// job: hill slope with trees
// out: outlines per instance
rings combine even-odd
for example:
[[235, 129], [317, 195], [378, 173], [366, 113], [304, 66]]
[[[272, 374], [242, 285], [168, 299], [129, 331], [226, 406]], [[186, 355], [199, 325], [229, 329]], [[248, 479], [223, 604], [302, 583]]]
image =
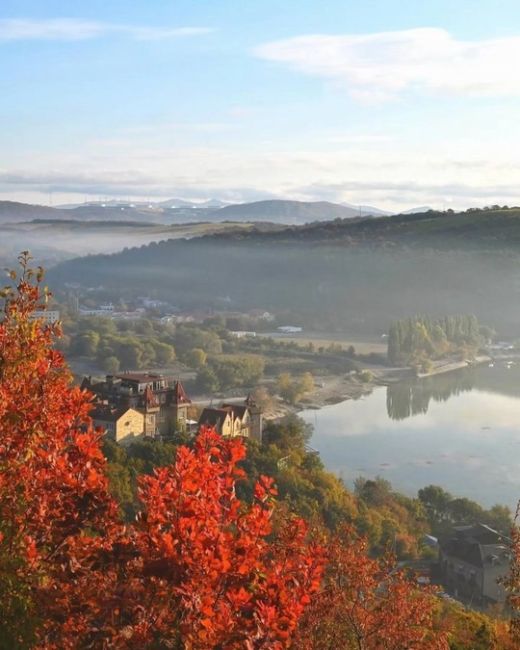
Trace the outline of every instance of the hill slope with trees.
[[79, 258], [57, 266], [49, 274], [56, 288], [72, 281], [91, 288], [102, 285], [117, 298], [152, 290], [160, 297], [181, 308], [210, 307], [216, 309], [246, 310], [260, 307], [274, 312], [287, 311], [291, 321], [299, 320], [309, 329], [327, 331], [338, 330], [380, 335], [405, 314], [428, 313], [435, 317], [451, 313], [475, 314], [479, 321], [506, 333], [515, 330], [520, 314], [516, 301], [510, 298], [516, 294], [520, 276], [520, 209], [467, 212], [462, 214], [430, 213], [356, 220], [342, 220], [284, 229], [274, 232], [231, 233], [182, 241], [167, 241], [110, 255]]
[[[94, 431], [89, 417], [90, 395], [74, 386], [62, 355], [51, 346], [59, 330], [30, 317], [48, 296], [40, 288], [42, 269], [30, 270], [28, 256], [21, 255], [21, 273], [10, 272], [12, 283], [1, 292], [6, 301], [0, 329], [0, 427], [3, 433], [0, 458], [0, 647], [21, 649], [109, 647], [126, 648], [191, 648], [195, 650], [254, 648], [260, 650], [349, 648], [458, 650], [513, 649], [517, 637], [508, 635], [505, 624], [440, 603], [432, 591], [419, 586], [414, 578], [398, 568], [390, 554], [377, 559], [368, 555], [368, 542], [351, 529], [338, 526], [336, 535], [306, 523], [275, 501], [277, 489], [239, 439], [226, 440], [210, 430], [202, 431], [192, 445], [180, 444], [171, 460], [148, 474], [137, 476], [137, 516], [126, 525], [109, 490], [109, 468], [100, 448], [101, 431]], [[317, 469], [298, 446], [296, 430], [267, 431], [266, 446], [285, 446], [310, 474]], [[360, 498], [378, 501], [385, 495], [384, 486], [360, 485]], [[445, 495], [430, 492], [426, 496], [437, 506]], [[236, 488], [245, 478], [248, 491], [239, 496]], [[308, 503], [320, 503], [310, 490]], [[515, 593], [518, 585], [512, 578], [511, 589]]]

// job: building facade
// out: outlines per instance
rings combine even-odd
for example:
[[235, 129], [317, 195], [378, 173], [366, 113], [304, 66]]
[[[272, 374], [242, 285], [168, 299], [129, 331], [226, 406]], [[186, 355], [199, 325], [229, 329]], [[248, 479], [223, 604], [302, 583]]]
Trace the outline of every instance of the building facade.
[[228, 437], [234, 437], [238, 436], [251, 438], [262, 441], [262, 412], [252, 397], [248, 396], [246, 400], [242, 403], [224, 403], [219, 407], [208, 407], [203, 410], [199, 420], [199, 428], [203, 426], [208, 426], [214, 428], [220, 435]]
[[121, 409], [100, 406], [93, 411], [91, 415], [95, 427], [100, 427], [106, 430], [106, 435], [116, 442], [124, 444], [131, 442], [137, 438], [142, 437], [145, 432], [144, 415], [132, 408], [119, 408]]
[[509, 571], [511, 559], [510, 546], [510, 540], [495, 530], [481, 523], [472, 525], [454, 527], [452, 535], [444, 539], [439, 540], [439, 557], [442, 580], [446, 588], [458, 598], [484, 607], [490, 605], [504, 602], [506, 598], [506, 593], [500, 581]]
[[60, 310], [35, 310], [29, 317], [32, 321], [37, 319], [42, 321], [46, 324], [54, 324], [60, 320]]
[[84, 379], [80, 387], [90, 391], [95, 395], [95, 407], [109, 407], [113, 409], [131, 408], [142, 414], [144, 418], [144, 435], [152, 437], [169, 435], [177, 430], [185, 430], [188, 417], [188, 409], [191, 403], [180, 381], [176, 381], [160, 374], [150, 373], [124, 373], [117, 375], [107, 375], [104, 382], [92, 382], [90, 377]]

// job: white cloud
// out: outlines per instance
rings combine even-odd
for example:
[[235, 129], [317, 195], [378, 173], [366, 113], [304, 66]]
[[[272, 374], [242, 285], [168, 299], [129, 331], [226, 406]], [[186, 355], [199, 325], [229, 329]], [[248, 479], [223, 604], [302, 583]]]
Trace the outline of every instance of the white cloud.
[[[0, 194], [2, 198], [26, 196], [32, 200], [48, 201], [48, 192], [63, 195], [61, 202], [73, 202], [86, 196], [124, 196], [139, 199], [157, 196], [191, 199], [217, 197], [233, 201], [248, 200], [268, 195], [301, 200], [328, 200], [360, 205], [372, 205], [392, 212], [424, 205], [459, 208], [498, 203], [518, 206], [520, 198], [520, 152], [513, 135], [508, 146], [492, 132], [468, 143], [465, 139], [435, 139], [429, 142], [426, 154], [424, 143], [397, 138], [393, 143], [390, 132], [323, 130], [323, 136], [297, 141], [280, 139], [266, 144], [251, 143], [243, 132], [224, 131], [225, 137], [184, 135], [184, 128], [160, 128], [156, 131], [148, 131], [148, 124], [134, 130], [123, 127], [106, 138], [94, 137], [82, 141], [80, 146], [51, 148], [44, 153], [32, 144], [26, 150], [22, 147], [12, 152], [9, 163], [0, 168]], [[342, 135], [347, 141], [332, 146]], [[202, 122], [193, 124], [197, 128], [206, 128]]]
[[362, 101], [383, 101], [395, 98], [407, 91], [483, 96], [520, 96], [520, 68], [514, 64], [520, 56], [520, 36], [474, 41], [458, 40], [445, 30], [437, 28], [418, 28], [409, 30], [358, 35], [328, 35], [318, 34], [295, 37], [267, 43], [255, 48], [254, 54], [261, 58], [284, 64], [303, 73], [328, 79], [345, 86], [354, 99]]
[[69, 18], [58, 18], [54, 19], [37, 20], [27, 19], [6, 19], [0, 20], [0, 41], [39, 40], [75, 41], [92, 39], [110, 35], [122, 35], [138, 40], [156, 40], [198, 35], [210, 33], [213, 29], [205, 27], [193, 27], [161, 28], [155, 27], [123, 25]]
[[420, 205], [463, 207], [496, 203], [518, 205], [520, 198], [519, 191], [520, 166], [511, 160], [508, 173], [490, 163], [488, 167], [459, 171], [448, 159], [436, 157], [420, 165], [414, 157], [386, 155], [381, 159], [381, 151], [371, 155], [358, 149], [338, 152], [274, 151], [250, 154], [223, 148], [178, 148], [172, 150], [147, 149], [131, 143], [108, 141], [104, 152], [102, 142], [97, 141], [93, 151], [40, 162], [38, 168], [23, 166], [0, 170], [0, 195], [19, 196], [25, 192], [41, 192], [45, 201], [48, 192], [96, 196], [105, 195], [141, 198], [153, 196], [178, 196], [189, 199], [207, 198], [213, 196], [235, 201], [271, 196], [304, 200], [328, 200], [356, 204], [369, 204], [395, 211]]

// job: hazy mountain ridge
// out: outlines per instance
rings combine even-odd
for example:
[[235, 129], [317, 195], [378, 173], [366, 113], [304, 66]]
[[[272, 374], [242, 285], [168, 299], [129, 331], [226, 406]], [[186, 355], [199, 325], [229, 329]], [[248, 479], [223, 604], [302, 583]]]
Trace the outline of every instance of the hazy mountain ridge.
[[243, 204], [230, 205], [220, 209], [214, 213], [221, 218], [233, 220], [262, 221], [269, 221], [278, 223], [301, 224], [316, 221], [326, 221], [338, 218], [342, 219], [362, 216], [368, 214], [361, 209], [324, 201], [314, 202], [306, 202], [275, 199], [259, 201]]
[[104, 203], [100, 202], [58, 207], [43, 206], [7, 201], [0, 201], [0, 223], [17, 223], [38, 219], [100, 221], [134, 221], [146, 223], [160, 223], [167, 224], [200, 221], [214, 222], [229, 221], [256, 221], [300, 225], [315, 221], [325, 221], [338, 218], [353, 218], [373, 213], [378, 216], [389, 214], [376, 208], [348, 206], [324, 201], [310, 202], [283, 200], [270, 200], [239, 204], [227, 204], [214, 198], [198, 205], [177, 198], [159, 203]]

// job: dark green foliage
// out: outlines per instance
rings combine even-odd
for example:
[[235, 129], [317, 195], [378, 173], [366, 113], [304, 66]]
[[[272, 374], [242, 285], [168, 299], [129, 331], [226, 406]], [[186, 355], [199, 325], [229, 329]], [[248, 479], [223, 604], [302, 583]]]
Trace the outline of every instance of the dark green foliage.
[[208, 394], [210, 395], [220, 390], [220, 383], [214, 368], [207, 366], [203, 366], [198, 372], [196, 378], [196, 386], [197, 390], [204, 394]]
[[188, 442], [184, 434], [175, 434], [167, 441], [163, 442], [156, 440], [147, 439], [136, 441], [127, 447], [123, 447], [106, 437], [103, 440], [103, 452], [108, 461], [108, 471], [111, 491], [121, 507], [123, 515], [128, 519], [132, 519], [135, 513], [137, 504], [137, 486], [136, 479], [141, 474], [152, 474], [154, 468], [169, 465], [174, 461], [177, 447]]
[[263, 358], [258, 355], [222, 355], [215, 357], [211, 357], [208, 364], [213, 371], [218, 381], [220, 388], [224, 389], [242, 386], [253, 386], [260, 380], [263, 374], [265, 365]]
[[450, 215], [436, 213], [314, 224], [299, 228], [285, 228], [279, 234], [245, 233], [178, 241], [166, 241], [112, 255], [85, 257], [56, 266], [49, 274], [53, 287], [72, 280], [88, 286], [103, 285], [116, 296], [130, 297], [153, 286], [159, 297], [183, 308], [213, 307], [217, 309], [227, 308], [223, 300], [231, 299], [234, 311], [261, 307], [276, 313], [288, 312], [308, 329], [326, 331], [339, 330], [367, 334], [382, 334], [391, 322], [411, 313], [474, 313], [478, 319], [500, 329], [517, 327], [518, 317], [516, 302], [509, 297], [515, 295], [520, 244], [520, 211], [516, 209]]
[[466, 498], [456, 498], [439, 486], [431, 485], [419, 490], [418, 496], [425, 509], [434, 535], [440, 535], [449, 531], [453, 525], [462, 524], [472, 524], [477, 522], [485, 524], [508, 536], [512, 525], [511, 511], [506, 506], [496, 505], [487, 511], [475, 502]]
[[69, 358], [73, 359], [77, 356], [86, 357], [97, 362], [104, 371], [110, 374], [116, 373], [120, 370], [133, 370], [153, 366], [162, 366], [167, 365], [175, 359], [175, 349], [172, 343], [171, 335], [165, 327], [158, 323], [155, 330], [150, 321], [122, 322], [116, 326], [115, 322], [107, 318], [83, 318], [77, 321], [66, 322], [66, 329], [71, 340]]
[[222, 341], [216, 332], [211, 329], [206, 329], [197, 326], [181, 325], [176, 328], [174, 336], [174, 340], [178, 349], [186, 352], [195, 348], [202, 349], [204, 352], [212, 354], [220, 354], [222, 351]]
[[312, 433], [312, 427], [304, 422], [299, 418], [295, 416], [289, 416], [279, 423], [269, 422], [265, 426], [263, 434], [263, 441], [265, 446], [274, 445], [282, 452], [295, 451], [302, 453], [305, 451], [305, 447], [311, 439]]

